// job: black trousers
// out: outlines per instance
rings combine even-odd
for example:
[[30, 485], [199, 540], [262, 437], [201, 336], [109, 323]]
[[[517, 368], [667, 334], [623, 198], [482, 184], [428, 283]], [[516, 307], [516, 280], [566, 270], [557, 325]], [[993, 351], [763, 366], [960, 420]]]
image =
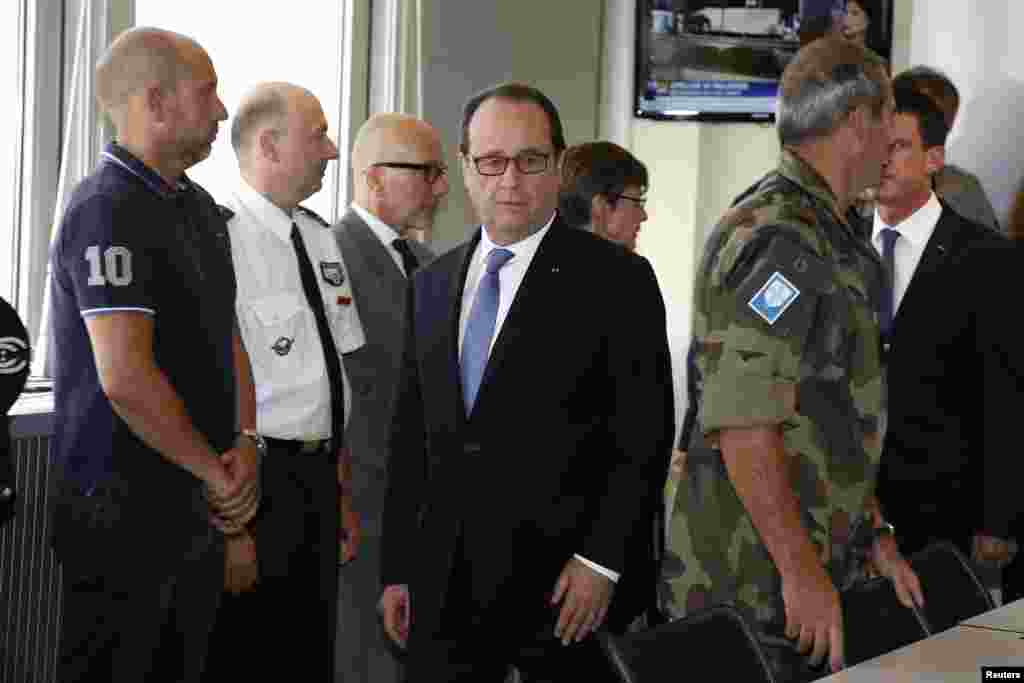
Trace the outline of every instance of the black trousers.
[[63, 608], [58, 651], [57, 680], [61, 683], [197, 682], [200, 678], [224, 577], [222, 536], [208, 524], [204, 503], [194, 482], [181, 477], [168, 466], [153, 470], [163, 483], [144, 482], [137, 477], [109, 481], [87, 494], [69, 486], [58, 486], [53, 514], [54, 547], [63, 568], [62, 600]]
[[302, 670], [302, 681], [334, 682], [334, 659], [337, 622], [338, 568], [339, 549], [338, 532], [339, 517], [336, 466], [326, 451], [303, 453], [273, 441], [261, 467], [262, 500], [260, 510], [251, 527], [255, 541], [260, 577], [254, 590], [237, 596], [224, 594], [216, 620], [204, 680], [213, 683], [236, 680], [295, 680], [296, 672]]
[[506, 597], [482, 606], [473, 596], [472, 559], [467, 557], [460, 538], [457, 546], [452, 574], [437, 633], [426, 635], [416, 632], [416, 596], [412, 595], [412, 618], [406, 674], [406, 683], [504, 683], [511, 667], [516, 666], [526, 683], [552, 683], [585, 681], [589, 683], [612, 683], [618, 680], [595, 638], [591, 635], [579, 643], [564, 646], [553, 636], [559, 610], [548, 606], [544, 591], [523, 595], [512, 589]]

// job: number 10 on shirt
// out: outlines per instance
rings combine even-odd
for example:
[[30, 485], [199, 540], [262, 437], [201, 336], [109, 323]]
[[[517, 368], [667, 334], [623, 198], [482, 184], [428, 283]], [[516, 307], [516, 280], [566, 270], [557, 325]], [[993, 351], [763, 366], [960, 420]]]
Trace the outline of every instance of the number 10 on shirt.
[[93, 245], [86, 249], [84, 257], [89, 264], [90, 272], [87, 282], [89, 286], [103, 286], [109, 283], [115, 286], [128, 286], [132, 281], [131, 252], [123, 246], [111, 246], [106, 249], [101, 258], [99, 245]]

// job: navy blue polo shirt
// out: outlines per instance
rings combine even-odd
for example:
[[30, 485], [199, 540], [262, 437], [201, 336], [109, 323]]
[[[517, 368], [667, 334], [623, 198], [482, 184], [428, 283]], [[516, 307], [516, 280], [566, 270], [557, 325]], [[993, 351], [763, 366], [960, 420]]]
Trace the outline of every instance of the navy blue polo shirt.
[[127, 468], [161, 466], [162, 457], [143, 443], [114, 412], [101, 387], [85, 322], [88, 317], [128, 311], [142, 312], [154, 320], [153, 354], [158, 366], [180, 396], [195, 427], [219, 453], [232, 447], [235, 429], [235, 381], [232, 351], [235, 287], [226, 223], [209, 194], [185, 178], [172, 188], [158, 174], [118, 145], [108, 145], [97, 169], [79, 184], [70, 200], [51, 251], [51, 315], [56, 428], [52, 458], [60, 477], [82, 490], [89, 490], [113, 473], [124, 475]]

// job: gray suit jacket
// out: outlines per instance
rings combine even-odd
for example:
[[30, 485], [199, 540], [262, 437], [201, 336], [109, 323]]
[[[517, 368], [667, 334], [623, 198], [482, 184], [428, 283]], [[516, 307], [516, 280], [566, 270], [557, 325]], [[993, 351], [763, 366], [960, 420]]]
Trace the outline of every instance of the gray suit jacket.
[[933, 176], [933, 188], [941, 200], [960, 216], [968, 220], [988, 227], [998, 232], [1002, 232], [995, 212], [977, 176], [966, 170], [948, 163]]
[[[365, 335], [367, 344], [355, 351], [344, 355], [345, 368], [353, 389], [352, 413], [347, 429], [346, 438], [355, 466], [366, 466], [383, 471], [387, 466], [389, 450], [388, 446], [405, 337], [405, 317], [407, 298], [407, 281], [386, 248], [358, 214], [350, 209], [332, 229], [342, 254]], [[411, 240], [410, 245], [423, 266], [433, 259], [433, 254], [425, 247]]]

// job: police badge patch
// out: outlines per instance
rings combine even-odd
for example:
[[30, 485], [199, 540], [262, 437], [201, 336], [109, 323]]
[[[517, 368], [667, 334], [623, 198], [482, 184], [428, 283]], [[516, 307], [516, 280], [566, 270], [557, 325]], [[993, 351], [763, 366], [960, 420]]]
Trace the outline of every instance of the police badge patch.
[[320, 268], [323, 279], [329, 284], [336, 287], [341, 286], [344, 281], [344, 274], [340, 262], [322, 262], [320, 264]]
[[784, 277], [780, 272], [776, 271], [755, 294], [748, 303], [749, 307], [770, 325], [774, 324], [786, 310], [800, 295], [800, 290]]
[[283, 336], [278, 338], [271, 348], [277, 355], [284, 356], [288, 354], [292, 348], [294, 339]]

